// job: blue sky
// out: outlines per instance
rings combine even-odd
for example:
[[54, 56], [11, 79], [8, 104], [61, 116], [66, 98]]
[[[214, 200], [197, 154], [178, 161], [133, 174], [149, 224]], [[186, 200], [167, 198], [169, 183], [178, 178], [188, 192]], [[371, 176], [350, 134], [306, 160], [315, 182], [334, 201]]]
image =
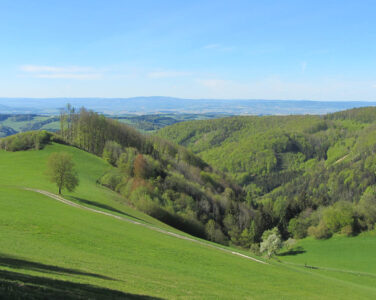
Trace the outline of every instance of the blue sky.
[[288, 0], [272, 1], [179, 1], [117, 1], [111, 0], [39, 1], [1, 0], [0, 8], [0, 97], [125, 97], [158, 95], [190, 98], [352, 100], [376, 101], [376, 1], [330, 1], [292, 1]]

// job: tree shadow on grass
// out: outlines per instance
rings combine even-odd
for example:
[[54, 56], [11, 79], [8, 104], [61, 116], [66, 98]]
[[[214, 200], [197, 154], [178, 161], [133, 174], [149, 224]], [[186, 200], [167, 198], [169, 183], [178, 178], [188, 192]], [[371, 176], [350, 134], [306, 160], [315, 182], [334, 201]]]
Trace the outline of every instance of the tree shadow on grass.
[[2, 270], [0, 270], [0, 298], [3, 299], [65, 299], [142, 299], [158, 299], [158, 298], [142, 295], [131, 294], [105, 288], [89, 284], [85, 284], [47, 278], [13, 272]]
[[77, 275], [93, 277], [101, 279], [110, 280], [115, 280], [115, 279], [98, 274], [87, 272], [82, 271], [74, 269], [59, 267], [26, 260], [10, 256], [0, 253], [0, 266], [8, 267], [10, 268], [36, 271], [46, 273], [51, 273], [65, 275]]
[[279, 256], [294, 256], [300, 254], [302, 254], [306, 252], [307, 251], [302, 248], [304, 247], [299, 246], [297, 247], [296, 247], [287, 251], [277, 254]]
[[85, 204], [93, 206], [117, 213], [126, 216], [130, 218], [136, 219], [143, 222], [148, 223], [148, 222], [144, 220], [139, 218], [123, 212], [112, 207], [108, 205], [85, 199], [73, 196], [69, 196], [65, 198], [74, 200], [81, 204]]

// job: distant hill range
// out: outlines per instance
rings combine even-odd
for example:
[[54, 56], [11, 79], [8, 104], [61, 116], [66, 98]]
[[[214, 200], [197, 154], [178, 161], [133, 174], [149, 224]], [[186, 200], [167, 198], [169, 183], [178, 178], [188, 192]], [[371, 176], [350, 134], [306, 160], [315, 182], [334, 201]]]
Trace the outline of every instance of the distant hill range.
[[0, 98], [0, 113], [17, 114], [57, 114], [62, 107], [69, 103], [76, 107], [85, 107], [97, 112], [111, 115], [134, 114], [188, 113], [215, 113], [235, 115], [279, 115], [302, 114], [322, 114], [359, 107], [372, 106], [376, 106], [376, 102], [354, 101], [350, 102], [340, 101], [274, 100], [243, 100], [195, 99], [186, 99], [167, 97], [156, 97], [114, 98]]

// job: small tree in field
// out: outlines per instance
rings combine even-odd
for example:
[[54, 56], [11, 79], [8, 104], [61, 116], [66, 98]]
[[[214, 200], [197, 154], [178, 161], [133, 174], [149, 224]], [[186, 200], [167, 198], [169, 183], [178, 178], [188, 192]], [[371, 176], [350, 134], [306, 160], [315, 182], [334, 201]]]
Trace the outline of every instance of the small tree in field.
[[266, 253], [267, 258], [269, 258], [275, 254], [276, 254], [279, 249], [281, 249], [282, 245], [282, 240], [277, 228], [275, 227], [274, 229], [268, 230], [264, 232], [262, 237], [262, 241], [260, 245], [260, 252], [262, 253]]
[[49, 156], [47, 164], [47, 174], [51, 182], [56, 183], [59, 190], [59, 194], [61, 194], [62, 189], [65, 188], [69, 191], [73, 191], [78, 185], [79, 182], [77, 174], [74, 168], [74, 164], [71, 155], [65, 152], [60, 152], [58, 153], [53, 153]]

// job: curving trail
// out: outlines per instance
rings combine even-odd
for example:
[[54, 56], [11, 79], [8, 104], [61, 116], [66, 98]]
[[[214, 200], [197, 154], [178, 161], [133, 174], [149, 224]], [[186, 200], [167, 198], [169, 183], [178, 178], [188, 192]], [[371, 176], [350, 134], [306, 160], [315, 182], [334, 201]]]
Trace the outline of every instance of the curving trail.
[[348, 154], [344, 156], [339, 159], [335, 162], [334, 161], [334, 165], [339, 163], [345, 159], [350, 155]]
[[68, 205], [86, 210], [108, 216], [117, 219], [148, 228], [149, 229], [171, 236], [181, 239], [209, 247], [214, 248], [218, 250], [242, 257], [259, 263], [267, 265], [268, 263], [252, 257], [242, 254], [238, 252], [227, 249], [214, 245], [207, 243], [185, 236], [175, 233], [153, 226], [146, 224], [124, 217], [119, 216], [106, 212], [84, 206], [68, 200], [58, 195], [40, 189], [24, 188], [26, 190], [35, 192], [39, 193]]

